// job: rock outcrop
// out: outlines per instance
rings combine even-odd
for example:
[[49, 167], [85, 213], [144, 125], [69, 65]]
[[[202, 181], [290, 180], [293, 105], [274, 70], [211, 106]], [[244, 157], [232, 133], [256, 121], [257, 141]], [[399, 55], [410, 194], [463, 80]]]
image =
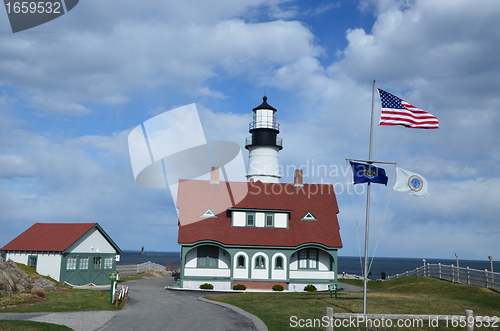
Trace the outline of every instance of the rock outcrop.
[[33, 275], [29, 275], [15, 263], [11, 261], [5, 261], [0, 255], [0, 295], [5, 297], [10, 296], [14, 293], [32, 291], [43, 289], [52, 288], [56, 286], [54, 282], [46, 279], [37, 274]]

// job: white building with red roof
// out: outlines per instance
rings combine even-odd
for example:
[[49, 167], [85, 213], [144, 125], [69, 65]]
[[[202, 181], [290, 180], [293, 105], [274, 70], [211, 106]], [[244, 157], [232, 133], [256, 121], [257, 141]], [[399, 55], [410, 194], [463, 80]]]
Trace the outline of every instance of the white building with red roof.
[[177, 206], [179, 213], [179, 228], [178, 241], [181, 246], [181, 266], [179, 287], [197, 289], [203, 283], [214, 284], [214, 289], [227, 290], [238, 284], [244, 284], [250, 289], [271, 289], [273, 285], [278, 284], [291, 291], [302, 291], [305, 285], [312, 284], [320, 290], [326, 290], [329, 284], [337, 283], [337, 252], [342, 246], [337, 215], [339, 211], [333, 185], [327, 184], [303, 184], [302, 170], [296, 170], [294, 183], [279, 183], [278, 154], [283, 142], [277, 136], [280, 130], [275, 117], [276, 110], [267, 104], [267, 97], [264, 102], [254, 110], [254, 121], [249, 125], [252, 136], [246, 140], [246, 147], [250, 152], [247, 176], [250, 182], [231, 182], [220, 180], [219, 169], [213, 167], [211, 180], [181, 180], [178, 187]]
[[116, 270], [116, 257], [123, 252], [97, 223], [36, 223], [0, 249], [6, 260], [11, 260], [31, 266], [40, 274], [49, 276], [60, 282], [67, 282], [74, 285], [83, 285], [91, 283], [96, 285], [109, 284], [108, 273]]

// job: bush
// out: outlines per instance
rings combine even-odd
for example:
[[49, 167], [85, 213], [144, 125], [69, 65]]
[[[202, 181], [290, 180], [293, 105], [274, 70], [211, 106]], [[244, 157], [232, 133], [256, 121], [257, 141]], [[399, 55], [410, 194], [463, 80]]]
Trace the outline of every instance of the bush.
[[304, 287], [304, 291], [312, 292], [317, 291], [317, 289], [314, 285], [310, 284]]
[[233, 290], [245, 290], [248, 288], [244, 285], [242, 284], [238, 284], [233, 286]]
[[40, 298], [44, 298], [46, 294], [45, 291], [41, 290], [37, 290], [33, 293], [36, 293], [34, 294]]
[[201, 289], [207, 289], [211, 290], [215, 287], [213, 285], [208, 283], [203, 283], [205, 284], [202, 284], [198, 287]]
[[274, 286], [273, 284], [272, 290], [275, 291], [283, 291], [284, 289], [284, 287], [282, 285], [276, 284]]

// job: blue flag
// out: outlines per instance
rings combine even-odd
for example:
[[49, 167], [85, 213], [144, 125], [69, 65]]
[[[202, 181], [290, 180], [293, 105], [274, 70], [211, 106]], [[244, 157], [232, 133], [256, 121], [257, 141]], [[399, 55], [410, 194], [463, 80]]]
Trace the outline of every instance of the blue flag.
[[358, 163], [350, 161], [354, 177], [353, 182], [354, 184], [365, 183], [378, 183], [383, 184], [387, 186], [388, 178], [384, 169], [367, 164]]

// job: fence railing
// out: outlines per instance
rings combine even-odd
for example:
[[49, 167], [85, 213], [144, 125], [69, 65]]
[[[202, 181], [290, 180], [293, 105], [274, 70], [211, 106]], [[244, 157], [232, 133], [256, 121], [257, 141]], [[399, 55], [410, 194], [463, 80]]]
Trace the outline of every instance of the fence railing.
[[452, 265], [444, 265], [440, 264], [427, 264], [410, 271], [392, 276], [387, 277], [387, 280], [395, 279], [407, 276], [428, 276], [446, 280], [453, 282], [489, 288], [499, 291], [500, 289], [500, 273], [488, 271], [487, 269], [483, 270], [472, 269], [468, 267], [459, 267]]
[[370, 314], [348, 313], [334, 313], [333, 307], [327, 307], [325, 318], [321, 320], [327, 331], [331, 331], [348, 327], [355, 327], [359, 328], [364, 327], [368, 329], [383, 330], [394, 327], [403, 328], [414, 328], [415, 330], [430, 329], [436, 328], [440, 325], [457, 329], [463, 328], [467, 331], [473, 331], [475, 326], [479, 327], [487, 324], [497, 326], [500, 321], [498, 317], [480, 316], [474, 316], [472, 310], [466, 309], [464, 315], [426, 315], [404, 314]]
[[165, 266], [149, 261], [140, 264], [122, 265], [117, 265], [116, 267], [116, 271], [120, 273], [121, 276], [125, 276], [134, 274], [147, 271], [160, 270], [165, 270]]

